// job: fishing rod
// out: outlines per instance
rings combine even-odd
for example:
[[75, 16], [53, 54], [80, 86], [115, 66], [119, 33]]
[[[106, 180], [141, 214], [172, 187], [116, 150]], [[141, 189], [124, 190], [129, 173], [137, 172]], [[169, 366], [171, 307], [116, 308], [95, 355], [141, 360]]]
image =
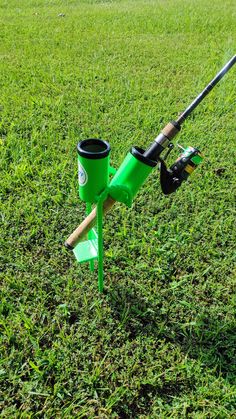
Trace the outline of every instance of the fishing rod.
[[[146, 151], [138, 147], [132, 147], [129, 154], [128, 154], [106, 189], [107, 195], [103, 202], [103, 214], [107, 213], [117, 201], [122, 202], [130, 206], [134, 197], [152, 169], [159, 163], [160, 167], [160, 181], [162, 190], [165, 195], [175, 192], [196, 168], [201, 163], [202, 159], [201, 153], [197, 148], [189, 147], [182, 149], [182, 153], [170, 168], [167, 168], [165, 161], [168, 155], [174, 147], [172, 141], [175, 136], [180, 132], [181, 126], [186, 119], [230, 69], [236, 62], [236, 55], [234, 55], [204, 89], [175, 121], [169, 122]], [[78, 144], [78, 152], [82, 158], [87, 156], [88, 159], [100, 159], [108, 156], [110, 149], [108, 150], [109, 145], [105, 142], [101, 140], [84, 140]], [[65, 242], [65, 246], [70, 250], [74, 249], [77, 244], [91, 229], [96, 224], [97, 208], [96, 206]], [[81, 191], [81, 198], [83, 194], [84, 185], [89, 185], [87, 172], [80, 166], [79, 180]], [[161, 155], [166, 148], [168, 150], [163, 159]], [[94, 197], [93, 202], [97, 203]]]

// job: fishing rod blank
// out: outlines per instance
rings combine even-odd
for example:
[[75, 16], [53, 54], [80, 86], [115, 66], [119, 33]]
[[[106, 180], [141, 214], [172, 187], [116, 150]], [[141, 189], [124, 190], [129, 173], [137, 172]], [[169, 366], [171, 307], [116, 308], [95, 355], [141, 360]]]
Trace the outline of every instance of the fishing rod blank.
[[177, 135], [181, 128], [181, 125], [185, 120], [192, 112], [198, 105], [210, 92], [213, 88], [224, 76], [236, 62], [236, 54], [230, 60], [211, 81], [204, 89], [186, 109], [177, 119], [176, 121], [172, 121], [168, 124], [166, 126], [162, 131], [156, 138], [149, 148], [145, 151], [144, 156], [152, 160], [157, 160], [161, 153], [169, 144], [169, 140], [173, 139]]
[[178, 118], [176, 122], [181, 125], [184, 121], [192, 112], [198, 105], [210, 92], [213, 88], [224, 76], [229, 70], [236, 62], [236, 55], [234, 55], [231, 59], [221, 70], [215, 77], [205, 88], [194, 100]]

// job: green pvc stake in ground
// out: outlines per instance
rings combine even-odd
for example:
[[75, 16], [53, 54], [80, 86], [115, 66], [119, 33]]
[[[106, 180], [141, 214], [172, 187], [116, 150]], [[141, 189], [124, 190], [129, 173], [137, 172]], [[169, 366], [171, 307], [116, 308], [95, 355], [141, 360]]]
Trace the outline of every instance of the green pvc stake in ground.
[[103, 292], [104, 287], [104, 283], [103, 262], [103, 206], [104, 198], [103, 200], [102, 198], [98, 200], [97, 207], [97, 221], [98, 241], [98, 288], [100, 292]]

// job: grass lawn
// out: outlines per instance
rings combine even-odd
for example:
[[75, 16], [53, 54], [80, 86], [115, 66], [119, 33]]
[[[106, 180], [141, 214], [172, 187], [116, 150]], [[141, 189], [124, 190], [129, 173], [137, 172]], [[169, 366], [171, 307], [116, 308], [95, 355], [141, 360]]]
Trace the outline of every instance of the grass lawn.
[[0, 418], [236, 418], [236, 374], [235, 263], [236, 259], [235, 198], [236, 67], [232, 69], [186, 122], [178, 139], [179, 144], [199, 147], [204, 155], [204, 162], [185, 185], [169, 198], [161, 194], [158, 170], [153, 171], [130, 209], [120, 204], [107, 216], [105, 224], [105, 294], [97, 293], [97, 274], [90, 273], [87, 264], [78, 265], [72, 254], [64, 249], [63, 242], [84, 217], [85, 205], [78, 200], [76, 142], [89, 137], [98, 137], [110, 142], [112, 165], [118, 167], [132, 145], [147, 147], [168, 121], [176, 117], [235, 53], [236, 22], [236, 4], [234, 0], [102, 0], [50, 0], [1, 0], [0, 5], [0, 74], [1, 242], [1, 286], [0, 320], [1, 332], [0, 401]]

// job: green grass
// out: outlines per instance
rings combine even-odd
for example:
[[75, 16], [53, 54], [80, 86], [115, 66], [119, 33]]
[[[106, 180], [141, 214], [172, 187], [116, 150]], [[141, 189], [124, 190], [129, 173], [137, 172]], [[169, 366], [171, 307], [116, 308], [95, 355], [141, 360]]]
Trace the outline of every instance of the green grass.
[[118, 167], [131, 145], [147, 147], [166, 123], [177, 116], [235, 52], [236, 8], [234, 0], [207, 0], [68, 1], [2, 0], [0, 4], [0, 73], [1, 225], [1, 344], [0, 389], [2, 418], [184, 418], [234, 418], [236, 409], [235, 242], [235, 176], [236, 86], [235, 67], [186, 122], [178, 139], [181, 144], [197, 146], [204, 152], [204, 162], [191, 179], [175, 194], [165, 198], [161, 193], [157, 171], [151, 175], [130, 210], [121, 205], [108, 215], [105, 225], [105, 295], [98, 295], [96, 274], [90, 273], [86, 264], [79, 266], [62, 245], [66, 237], [83, 218], [85, 207], [77, 198], [77, 141], [92, 136], [108, 140], [112, 148], [112, 164]]

